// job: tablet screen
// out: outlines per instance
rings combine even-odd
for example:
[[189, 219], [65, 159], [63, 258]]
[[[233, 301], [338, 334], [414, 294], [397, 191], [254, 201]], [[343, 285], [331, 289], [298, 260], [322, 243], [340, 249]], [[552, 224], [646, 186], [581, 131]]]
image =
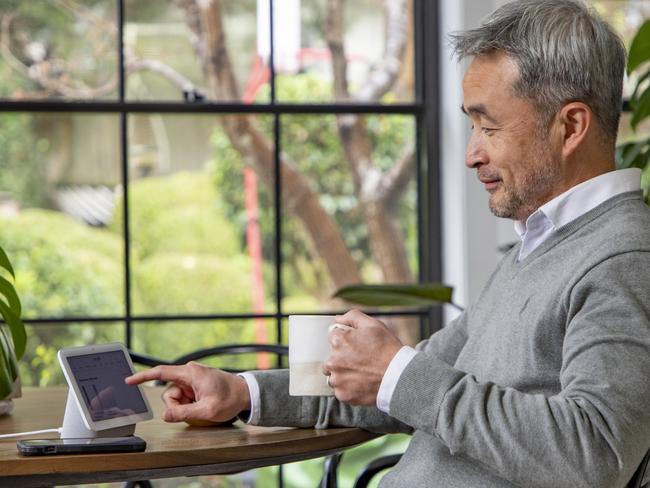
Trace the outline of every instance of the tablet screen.
[[124, 378], [132, 374], [131, 368], [122, 351], [108, 351], [76, 356], [70, 356], [66, 358], [74, 380], [77, 384], [84, 402], [94, 422], [147, 412], [147, 406], [138, 388], [124, 383]]

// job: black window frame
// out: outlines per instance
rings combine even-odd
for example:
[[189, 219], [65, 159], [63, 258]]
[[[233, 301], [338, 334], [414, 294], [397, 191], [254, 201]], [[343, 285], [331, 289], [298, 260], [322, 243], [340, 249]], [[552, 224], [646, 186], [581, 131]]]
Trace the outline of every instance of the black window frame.
[[[130, 101], [126, 99], [124, 44], [125, 9], [124, 0], [115, 0], [117, 8], [118, 100], [0, 100], [0, 112], [14, 112], [119, 114], [121, 181], [124, 191], [123, 219], [124, 271], [124, 314], [112, 316], [37, 317], [25, 319], [26, 324], [40, 326], [80, 323], [102, 324], [118, 322], [124, 324], [124, 341], [127, 347], [132, 348], [133, 322], [159, 322], [183, 320], [222, 320], [262, 318], [275, 320], [277, 344], [284, 342], [282, 322], [290, 315], [282, 311], [282, 200], [282, 182], [280, 176], [281, 128], [280, 120], [282, 115], [303, 114], [397, 114], [414, 116], [416, 123], [418, 257], [419, 266], [418, 277], [420, 282], [441, 281], [441, 231], [439, 174], [438, 95], [438, 1], [413, 0], [413, 24], [415, 56], [415, 99], [410, 103], [381, 104], [377, 103], [358, 104], [350, 103], [280, 103], [276, 101], [273, 34], [273, 0], [269, 0], [270, 12], [270, 99], [269, 103], [247, 104], [240, 102], [215, 102], [207, 100], [171, 102], [149, 101]], [[137, 315], [132, 313], [131, 292], [129, 193], [128, 115], [148, 113], [169, 114], [232, 114], [247, 113], [273, 116], [273, 129], [275, 169], [274, 203], [275, 207], [275, 313]], [[439, 308], [396, 311], [365, 310], [376, 314], [420, 317], [420, 335], [425, 338], [441, 327], [441, 312]], [[321, 314], [337, 314], [344, 310], [317, 310]]]

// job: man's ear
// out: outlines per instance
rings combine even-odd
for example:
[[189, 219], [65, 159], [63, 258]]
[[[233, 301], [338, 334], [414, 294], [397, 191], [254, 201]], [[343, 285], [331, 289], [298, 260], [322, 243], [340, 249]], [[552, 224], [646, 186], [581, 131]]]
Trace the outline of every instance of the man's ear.
[[587, 137], [588, 133], [591, 128], [593, 119], [593, 114], [590, 108], [584, 102], [570, 102], [563, 106], [559, 113], [558, 120], [561, 126], [562, 142], [562, 154], [565, 158], [572, 155]]

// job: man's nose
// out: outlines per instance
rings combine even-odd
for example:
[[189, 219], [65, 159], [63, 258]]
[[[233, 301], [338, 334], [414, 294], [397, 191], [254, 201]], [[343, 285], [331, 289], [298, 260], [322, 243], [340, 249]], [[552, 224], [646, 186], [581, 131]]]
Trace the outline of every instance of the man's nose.
[[475, 134], [473, 133], [467, 146], [465, 154], [465, 165], [469, 168], [475, 168], [483, 164], [487, 164], [488, 160], [487, 154], [484, 148], [483, 148]]

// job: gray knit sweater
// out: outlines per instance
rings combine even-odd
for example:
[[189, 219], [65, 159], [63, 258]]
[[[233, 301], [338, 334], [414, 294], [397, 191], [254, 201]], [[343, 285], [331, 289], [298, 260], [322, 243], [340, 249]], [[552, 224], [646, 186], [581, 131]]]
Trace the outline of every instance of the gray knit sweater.
[[611, 488], [624, 487], [650, 444], [650, 213], [637, 192], [615, 196], [562, 228], [522, 261], [517, 261], [519, 245], [512, 249], [499, 264], [475, 305], [450, 325], [417, 346], [419, 351], [401, 375], [391, 401], [389, 416], [372, 407], [350, 407], [330, 398], [288, 397], [288, 376], [286, 372], [255, 373], [261, 389], [261, 425], [315, 426], [353, 425], [379, 432], [412, 432], [412, 442], [399, 464], [383, 479], [381, 487], [487, 488], [524, 487]]

